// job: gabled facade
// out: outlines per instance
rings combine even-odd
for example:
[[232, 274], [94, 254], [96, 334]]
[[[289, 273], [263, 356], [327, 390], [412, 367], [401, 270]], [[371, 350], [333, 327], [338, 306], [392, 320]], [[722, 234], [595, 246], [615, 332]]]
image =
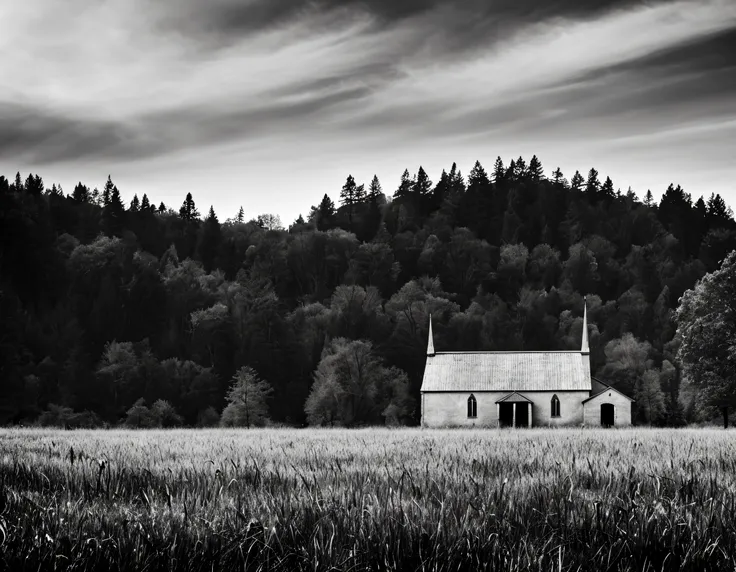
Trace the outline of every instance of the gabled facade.
[[631, 424], [631, 398], [591, 377], [587, 324], [587, 308], [584, 308], [584, 325], [580, 351], [524, 352], [435, 352], [430, 315], [427, 358], [421, 390], [421, 425], [427, 427], [464, 426], [513, 427], [590, 425], [601, 426], [623, 426]]

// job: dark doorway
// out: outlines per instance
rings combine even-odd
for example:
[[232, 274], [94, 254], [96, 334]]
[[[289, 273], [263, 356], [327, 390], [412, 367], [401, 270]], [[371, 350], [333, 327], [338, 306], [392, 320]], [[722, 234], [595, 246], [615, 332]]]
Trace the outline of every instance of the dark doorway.
[[526, 402], [522, 402], [520, 403], [516, 403], [516, 428], [524, 428], [528, 427], [528, 422], [529, 404]]
[[499, 403], [499, 427], [513, 427], [513, 403]]
[[612, 427], [614, 424], [614, 405], [609, 403], [601, 404], [601, 425], [604, 427]]

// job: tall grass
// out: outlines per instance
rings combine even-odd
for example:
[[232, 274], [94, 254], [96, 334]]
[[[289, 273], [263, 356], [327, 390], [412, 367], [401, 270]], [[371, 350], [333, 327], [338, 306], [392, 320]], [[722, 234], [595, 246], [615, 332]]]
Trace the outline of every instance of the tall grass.
[[0, 431], [0, 533], [2, 565], [9, 570], [391, 570], [733, 570], [736, 565], [736, 451], [733, 432], [720, 430], [444, 430], [340, 430], [58, 431], [13, 429]]

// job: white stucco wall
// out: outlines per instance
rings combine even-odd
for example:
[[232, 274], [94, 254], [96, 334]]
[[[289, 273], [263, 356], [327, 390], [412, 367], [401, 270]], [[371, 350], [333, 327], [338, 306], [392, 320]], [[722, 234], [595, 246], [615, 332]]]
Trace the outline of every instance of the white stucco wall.
[[632, 402], [624, 396], [616, 391], [611, 390], [607, 390], [592, 399], [584, 404], [584, 424], [587, 426], [596, 427], [601, 426], [601, 405], [605, 403], [609, 403], [614, 405], [614, 426], [618, 427], [631, 426], [631, 410]]
[[[496, 401], [506, 396], [510, 392], [473, 392], [477, 402], [477, 418], [473, 419], [467, 417], [467, 401], [472, 392], [423, 392], [421, 396], [422, 414], [422, 425], [427, 427], [478, 426], [496, 427], [498, 422]], [[520, 394], [532, 401], [532, 426], [554, 426], [581, 425], [583, 421], [583, 401], [591, 395], [586, 391], [568, 391], [552, 392], [525, 392]], [[560, 402], [560, 418], [551, 418], [551, 398], [556, 394]]]

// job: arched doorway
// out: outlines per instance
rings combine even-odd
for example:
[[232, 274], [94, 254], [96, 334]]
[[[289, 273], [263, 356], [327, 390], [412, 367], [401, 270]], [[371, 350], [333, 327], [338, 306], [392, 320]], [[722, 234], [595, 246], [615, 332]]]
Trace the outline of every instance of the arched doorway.
[[610, 403], [602, 403], [601, 406], [601, 425], [604, 427], [610, 427], [614, 426], [615, 418], [615, 414], [614, 405]]

